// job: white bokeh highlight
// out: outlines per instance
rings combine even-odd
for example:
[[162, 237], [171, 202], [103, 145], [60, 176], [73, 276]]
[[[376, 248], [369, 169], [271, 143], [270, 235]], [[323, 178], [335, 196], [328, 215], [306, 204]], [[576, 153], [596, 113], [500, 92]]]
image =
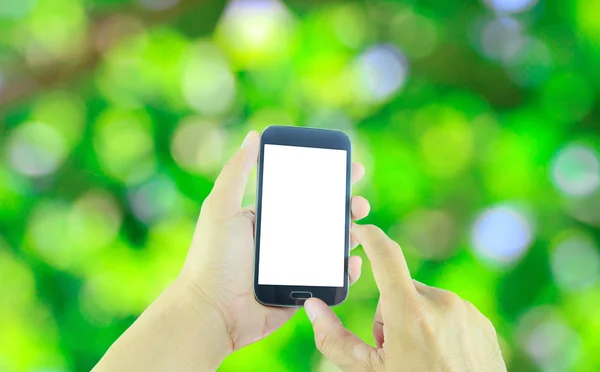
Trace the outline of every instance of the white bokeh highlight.
[[358, 59], [356, 63], [356, 69], [358, 81], [358, 94], [360, 100], [371, 103], [384, 101], [396, 93], [404, 86], [408, 73], [408, 69], [406, 59], [398, 49], [391, 45], [384, 44], [374, 46], [365, 51]]
[[500, 13], [520, 13], [529, 10], [535, 6], [538, 2], [538, 0], [486, 0], [486, 4], [491, 8], [495, 10]]
[[237, 34], [243, 38], [239, 41], [251, 45], [260, 45], [266, 43], [272, 33], [276, 31], [275, 29], [279, 19], [288, 17], [287, 9], [279, 1], [273, 0], [233, 0], [227, 7], [222, 21], [225, 23], [231, 23], [231, 26], [236, 28]]
[[551, 254], [551, 268], [556, 284], [563, 290], [569, 292], [576, 292], [589, 288], [597, 282], [600, 275], [600, 254], [597, 247], [589, 237], [582, 235], [575, 235], [562, 240], [558, 244], [553, 250]]
[[234, 76], [225, 58], [215, 46], [209, 43], [202, 43], [195, 48], [190, 54], [184, 68], [183, 74], [182, 87], [185, 100], [191, 107], [201, 114], [210, 115], [218, 115], [223, 114], [229, 111], [233, 105], [236, 94], [236, 86]]
[[289, 48], [293, 38], [294, 27], [294, 19], [292, 15], [282, 2], [275, 0], [232, 0], [228, 5], [216, 29], [216, 38], [221, 46], [225, 48], [237, 65], [248, 67], [255, 67], [264, 63], [269, 64], [275, 60], [286, 59], [290, 57]]
[[566, 321], [562, 314], [555, 309], [550, 307], [536, 307], [525, 313], [518, 322], [515, 332], [516, 339], [519, 346], [531, 359], [540, 370], [552, 372], [555, 371], [569, 371], [580, 355], [581, 351], [581, 339], [577, 333]]
[[504, 265], [512, 263], [516, 261], [524, 254], [531, 244], [533, 235], [533, 228], [532, 224], [526, 215], [519, 209], [515, 207], [507, 205], [499, 205], [484, 211], [476, 220], [473, 226], [471, 236], [471, 241], [477, 255], [485, 261], [495, 265]]
[[129, 189], [127, 195], [130, 206], [136, 218], [147, 225], [151, 225], [178, 214], [181, 206], [181, 201], [179, 192], [176, 186], [170, 178], [163, 175], [157, 175], [142, 185], [135, 187]]
[[551, 166], [551, 176], [555, 187], [567, 196], [586, 196], [595, 192], [599, 186], [600, 180], [600, 167], [597, 153], [590, 147], [583, 145], [574, 144], [569, 145], [558, 152]]
[[65, 159], [67, 152], [67, 146], [64, 135], [53, 127], [41, 122], [30, 122], [17, 127], [12, 133], [9, 139], [7, 148], [9, 161], [13, 168], [24, 175], [35, 177], [44, 176], [51, 174], [59, 168]]
[[227, 134], [225, 130], [216, 123], [196, 118], [190, 118], [182, 121], [177, 128], [173, 136], [171, 143], [171, 153], [176, 163], [183, 169], [189, 172], [194, 173], [213, 174], [218, 172], [225, 161]]
[[488, 21], [484, 24], [481, 31], [480, 40], [481, 49], [486, 57], [494, 61], [507, 62], [511, 60], [525, 47], [526, 42], [522, 24], [516, 19], [509, 17], [499, 17]]

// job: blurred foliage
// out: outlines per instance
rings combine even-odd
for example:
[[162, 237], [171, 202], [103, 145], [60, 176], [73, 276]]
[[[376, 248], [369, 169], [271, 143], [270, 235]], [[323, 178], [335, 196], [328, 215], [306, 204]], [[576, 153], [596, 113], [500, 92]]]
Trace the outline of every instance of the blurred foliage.
[[[401, 243], [415, 279], [454, 291], [477, 306], [496, 325], [509, 371], [600, 371], [600, 248], [600, 168], [599, 164], [600, 4], [597, 0], [536, 0], [315, 2], [160, 0], [0, 0], [0, 371], [36, 371], [89, 370], [109, 346], [178, 273], [191, 238], [198, 210], [222, 164], [250, 129], [261, 130], [272, 123], [344, 129], [353, 139], [355, 159], [366, 164], [367, 176], [354, 190], [370, 199], [373, 211], [367, 221], [381, 226]], [[315, 350], [310, 326], [301, 313], [275, 334], [230, 356], [222, 366], [222, 371], [333, 371], [333, 367]], [[346, 326], [372, 343], [371, 324], [378, 294], [366, 260], [363, 277], [352, 289], [349, 300], [336, 309]], [[246, 201], [254, 202], [254, 185], [250, 182]]]

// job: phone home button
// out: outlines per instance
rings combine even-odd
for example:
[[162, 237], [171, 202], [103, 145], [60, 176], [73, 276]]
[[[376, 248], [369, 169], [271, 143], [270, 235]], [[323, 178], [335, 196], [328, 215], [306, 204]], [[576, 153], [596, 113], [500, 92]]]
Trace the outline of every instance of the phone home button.
[[290, 293], [290, 297], [293, 299], [300, 300], [304, 300], [312, 297], [312, 293], [311, 292], [301, 291], [293, 291]]

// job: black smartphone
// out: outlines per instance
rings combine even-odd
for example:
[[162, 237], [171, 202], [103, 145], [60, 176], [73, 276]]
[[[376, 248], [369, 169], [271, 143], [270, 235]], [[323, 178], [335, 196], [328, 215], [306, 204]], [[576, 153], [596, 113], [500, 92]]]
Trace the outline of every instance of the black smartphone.
[[258, 162], [255, 237], [255, 264], [254, 291], [256, 299], [262, 304], [274, 306], [302, 306], [306, 298], [317, 297], [330, 306], [338, 305], [346, 299], [348, 292], [348, 265], [350, 234], [351, 160], [351, 144], [347, 135], [340, 131], [300, 127], [270, 126], [262, 132]]

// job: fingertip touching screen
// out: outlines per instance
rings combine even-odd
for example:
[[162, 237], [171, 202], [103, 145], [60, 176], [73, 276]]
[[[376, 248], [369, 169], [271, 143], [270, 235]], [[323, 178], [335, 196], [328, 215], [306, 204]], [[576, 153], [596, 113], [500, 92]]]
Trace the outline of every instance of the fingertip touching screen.
[[344, 287], [344, 263], [345, 259], [347, 151], [341, 150], [265, 144], [263, 156], [261, 218], [259, 245], [258, 285], [278, 285], [340, 287]]

